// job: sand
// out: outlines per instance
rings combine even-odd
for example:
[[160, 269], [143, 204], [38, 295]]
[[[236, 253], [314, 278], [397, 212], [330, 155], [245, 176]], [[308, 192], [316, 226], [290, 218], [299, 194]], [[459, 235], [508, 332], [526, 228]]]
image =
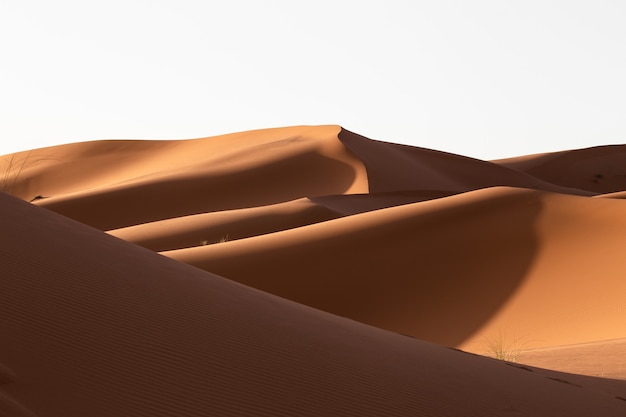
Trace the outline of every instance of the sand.
[[336, 416], [505, 416], [623, 416], [626, 412], [626, 313], [623, 250], [626, 240], [626, 177], [621, 173], [626, 147], [610, 146], [484, 161], [438, 151], [372, 140], [332, 125], [266, 129], [191, 140], [79, 142], [3, 156], [0, 208], [4, 231], [0, 243], [0, 415], [13, 416]]

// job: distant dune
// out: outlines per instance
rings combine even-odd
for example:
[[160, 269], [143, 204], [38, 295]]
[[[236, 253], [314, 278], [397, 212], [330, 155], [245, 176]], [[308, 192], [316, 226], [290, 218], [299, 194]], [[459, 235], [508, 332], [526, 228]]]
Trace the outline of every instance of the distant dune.
[[295, 126], [188, 140], [148, 141], [117, 140], [74, 143], [7, 155], [0, 160], [0, 212], [4, 231], [0, 247], [0, 416], [435, 416], [626, 416], [626, 263], [622, 262], [626, 239], [626, 146], [610, 146], [485, 161], [433, 150], [372, 140], [336, 126]]

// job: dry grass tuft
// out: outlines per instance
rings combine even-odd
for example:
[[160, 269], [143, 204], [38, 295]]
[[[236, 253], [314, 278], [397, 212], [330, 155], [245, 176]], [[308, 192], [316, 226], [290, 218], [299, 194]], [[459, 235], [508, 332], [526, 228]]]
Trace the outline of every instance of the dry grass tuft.
[[32, 151], [28, 151], [25, 156], [21, 156], [21, 153], [15, 153], [4, 157], [0, 157], [0, 191], [10, 194], [14, 193], [16, 185], [22, 177], [23, 171], [41, 161], [52, 159], [47, 157], [33, 157]]
[[485, 347], [486, 345], [487, 356], [497, 359], [510, 362], [517, 362], [521, 353], [523, 350], [524, 344], [519, 337], [512, 336], [511, 338], [507, 337], [506, 332], [500, 330], [497, 336], [486, 338]]

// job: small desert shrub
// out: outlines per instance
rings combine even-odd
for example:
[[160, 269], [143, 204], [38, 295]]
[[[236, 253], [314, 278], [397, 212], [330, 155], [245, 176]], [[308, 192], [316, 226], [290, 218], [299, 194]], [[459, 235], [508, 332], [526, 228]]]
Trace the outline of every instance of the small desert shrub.
[[[229, 241], [229, 235], [227, 234], [223, 236], [222, 236], [217, 243], [223, 243]], [[211, 244], [208, 240], [202, 240], [201, 243], [202, 247], [203, 246]]]
[[2, 157], [0, 157], [0, 191], [10, 194], [14, 192], [17, 184], [21, 178], [24, 170], [43, 160], [52, 159], [47, 157], [33, 157], [32, 151], [28, 151], [25, 156], [20, 156], [16, 153]]
[[30, 152], [25, 158], [18, 158], [16, 154], [15, 154], [2, 158], [2, 171], [0, 171], [0, 191], [11, 194], [21, 175], [23, 170], [26, 168]]
[[506, 333], [500, 330], [497, 336], [486, 338], [485, 346], [487, 355], [493, 358], [510, 362], [517, 362], [522, 351], [524, 344], [517, 337], [507, 338]]

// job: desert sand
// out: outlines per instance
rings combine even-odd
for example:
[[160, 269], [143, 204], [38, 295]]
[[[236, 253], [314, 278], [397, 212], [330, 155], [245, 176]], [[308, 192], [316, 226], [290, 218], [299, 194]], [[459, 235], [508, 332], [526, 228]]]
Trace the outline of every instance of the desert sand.
[[372, 140], [334, 125], [265, 129], [197, 139], [157, 141], [113, 140], [65, 144], [0, 157], [0, 209], [3, 227], [0, 251], [0, 415], [5, 416], [505, 416], [626, 416], [626, 267], [622, 255], [626, 242], [626, 146], [609, 146], [484, 161], [439, 151]]

